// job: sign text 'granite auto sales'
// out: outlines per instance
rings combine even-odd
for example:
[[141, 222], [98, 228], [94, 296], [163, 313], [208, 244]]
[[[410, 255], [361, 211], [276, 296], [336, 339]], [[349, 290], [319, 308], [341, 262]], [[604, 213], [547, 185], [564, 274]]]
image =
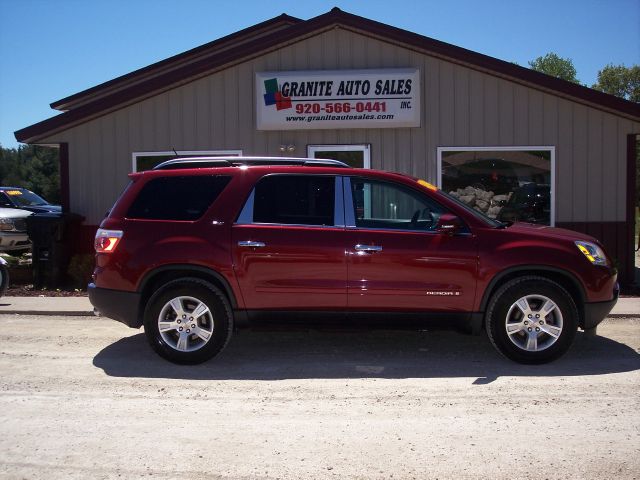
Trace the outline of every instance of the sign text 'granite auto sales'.
[[357, 128], [395, 128], [420, 126], [420, 75], [418, 69], [384, 69], [376, 70], [260, 72], [256, 74], [257, 128], [263, 130]]

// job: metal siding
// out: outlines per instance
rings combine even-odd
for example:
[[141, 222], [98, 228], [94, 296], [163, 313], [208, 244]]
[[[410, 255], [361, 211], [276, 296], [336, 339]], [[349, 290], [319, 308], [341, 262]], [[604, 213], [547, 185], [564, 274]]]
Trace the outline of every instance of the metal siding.
[[515, 144], [514, 137], [514, 91], [515, 85], [509, 82], [498, 80], [498, 93], [499, 115], [498, 124], [499, 132], [498, 137], [500, 145], [511, 145]]
[[528, 137], [528, 128], [529, 120], [528, 116], [529, 100], [529, 89], [526, 88], [520, 85], [514, 85], [514, 113], [513, 117], [514, 127], [514, 145], [530, 145]]
[[461, 73], [470, 77], [470, 86], [469, 93], [470, 97], [469, 104], [469, 111], [467, 119], [469, 123], [469, 138], [466, 143], [462, 143], [459, 145], [470, 145], [472, 146], [485, 145], [484, 138], [484, 87], [484, 77], [478, 72], [473, 71]]
[[[581, 105], [573, 104], [573, 135], [572, 139], [573, 157], [573, 168], [571, 174], [573, 177], [573, 195], [570, 201], [572, 202], [573, 208], [571, 221], [578, 222], [585, 222], [589, 220], [587, 205], [587, 196], [588, 198], [587, 183], [588, 153], [587, 143], [588, 129], [588, 112], [587, 108]], [[561, 188], [561, 183], [557, 186]]]
[[529, 145], [543, 145], [543, 134], [544, 130], [543, 121], [543, 93], [529, 89], [528, 94], [528, 135], [527, 140]]
[[601, 112], [593, 110], [589, 110], [588, 115], [588, 137], [587, 141], [588, 149], [588, 165], [586, 170], [587, 190], [587, 207], [588, 211], [587, 216], [590, 220], [600, 221], [604, 220], [602, 207], [604, 190], [604, 181], [609, 175], [605, 175], [603, 169], [602, 134], [603, 121]]
[[424, 147], [427, 153], [428, 160], [427, 169], [427, 180], [436, 184], [437, 180], [437, 160], [436, 147], [442, 145], [440, 138], [440, 123], [439, 119], [440, 103], [440, 61], [430, 57], [426, 57], [422, 74], [425, 94], [426, 104], [423, 101], [423, 111], [422, 115], [426, 123], [425, 127], [427, 131]]
[[606, 219], [608, 212], [616, 212], [616, 192], [621, 189], [625, 191], [625, 186], [624, 177], [622, 184], [619, 184], [618, 173], [620, 170], [624, 172], [626, 169], [624, 165], [620, 165], [616, 160], [618, 157], [618, 144], [615, 140], [617, 135], [617, 123], [615, 118], [610, 115], [605, 115], [603, 121], [603, 128], [601, 148], [602, 156], [601, 160], [603, 163], [605, 174], [602, 179], [602, 199], [603, 219]]
[[572, 103], [565, 100], [559, 100], [558, 107], [558, 139], [556, 153], [556, 169], [557, 173], [556, 184], [556, 221], [574, 221], [573, 210], [573, 196], [574, 192], [573, 179], [573, 112]]
[[[397, 169], [436, 182], [437, 146], [509, 146], [544, 145], [555, 146], [557, 180], [556, 221], [564, 222], [624, 221], [626, 194], [626, 134], [640, 131], [640, 124], [500, 78], [343, 29], [337, 28], [318, 34], [264, 55], [168, 91], [52, 136], [42, 143], [69, 142], [71, 209], [85, 216], [88, 224], [97, 224], [127, 183], [126, 175], [131, 169], [131, 153], [135, 151], [241, 149], [248, 155], [281, 155], [280, 144], [295, 144], [294, 156], [305, 156], [307, 144], [370, 143], [373, 168]], [[372, 129], [259, 132], [255, 130], [255, 107], [254, 76], [257, 71], [281, 70], [386, 68], [416, 67], [421, 69], [422, 99], [421, 127], [412, 129]]]
[[454, 67], [454, 138], [453, 142], [457, 145], [464, 145], [468, 144], [470, 136], [470, 124], [474, 126], [474, 122], [470, 118], [474, 117], [469, 113], [472, 111], [471, 104], [476, 104], [472, 99], [476, 98], [471, 91], [469, 73], [467, 69], [460, 71], [463, 67]]
[[499, 124], [498, 78], [497, 78], [484, 75], [484, 119], [483, 139], [485, 144], [490, 145], [498, 145], [500, 136]]
[[453, 71], [455, 67], [451, 63], [440, 62], [439, 94], [440, 102], [438, 116], [435, 120], [439, 122], [440, 128], [438, 143], [444, 146], [455, 145], [455, 132], [454, 113], [455, 109], [454, 92], [454, 76]]

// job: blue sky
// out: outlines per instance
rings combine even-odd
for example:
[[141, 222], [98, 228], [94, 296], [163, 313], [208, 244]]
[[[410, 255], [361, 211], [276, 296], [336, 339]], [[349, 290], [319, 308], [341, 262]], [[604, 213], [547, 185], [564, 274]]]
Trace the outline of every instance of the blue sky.
[[276, 1], [180, 0], [0, 0], [0, 144], [5, 147], [17, 147], [13, 132], [56, 114], [49, 106], [51, 102], [142, 67], [283, 13], [305, 19], [324, 13], [335, 6], [352, 13], [525, 66], [528, 61], [552, 51], [572, 59], [582, 82], [592, 85], [599, 69], [608, 64], [640, 64], [640, 0], [582, 0], [578, 1], [548, 0], [421, 1], [343, 0], [322, 1], [288, 0]]

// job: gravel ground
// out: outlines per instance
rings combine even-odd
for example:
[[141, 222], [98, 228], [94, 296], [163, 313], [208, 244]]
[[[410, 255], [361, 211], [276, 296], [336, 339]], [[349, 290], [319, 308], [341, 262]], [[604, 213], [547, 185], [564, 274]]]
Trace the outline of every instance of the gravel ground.
[[600, 337], [589, 339], [579, 334], [571, 353], [553, 364], [537, 367], [516, 365], [496, 355], [485, 337], [472, 337], [450, 332], [358, 331], [240, 331], [220, 357], [197, 367], [180, 367], [165, 362], [150, 351], [142, 334], [109, 320], [92, 317], [38, 317], [2, 315], [0, 321], [0, 478], [87, 479], [115, 478], [208, 479], [431, 479], [531, 479], [640, 478], [640, 319], [610, 319], [599, 328]]

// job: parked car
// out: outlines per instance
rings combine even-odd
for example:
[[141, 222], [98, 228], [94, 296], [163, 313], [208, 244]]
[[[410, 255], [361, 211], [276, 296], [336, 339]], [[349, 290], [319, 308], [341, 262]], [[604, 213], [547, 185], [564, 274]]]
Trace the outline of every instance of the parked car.
[[40, 196], [26, 189], [18, 187], [0, 187], [0, 207], [9, 208], [14, 208], [26, 210], [36, 213], [54, 212], [53, 213], [61, 212], [61, 206], [51, 204]]
[[550, 186], [547, 184], [528, 183], [515, 190], [507, 202], [501, 210], [497, 218], [501, 221], [506, 222], [516, 222], [516, 221], [533, 223], [550, 224], [551, 201], [550, 200]]
[[26, 218], [34, 213], [33, 212], [21, 209], [11, 208], [0, 208], [0, 251], [6, 251], [27, 250], [32, 246], [27, 233]]
[[618, 299], [617, 271], [600, 243], [593, 237], [572, 231], [531, 224], [507, 224], [493, 220], [424, 181], [396, 173], [350, 168], [337, 161], [300, 159], [252, 159], [233, 157], [170, 160], [150, 171], [130, 174], [130, 183], [96, 232], [96, 264], [89, 290], [90, 300], [100, 313], [137, 329], [143, 325], [151, 348], [170, 361], [191, 364], [207, 360], [223, 350], [235, 328], [269, 320], [274, 316], [300, 322], [327, 317], [348, 323], [353, 318], [375, 323], [381, 318], [395, 326], [408, 320], [416, 327], [431, 319], [465, 326], [475, 334], [484, 328], [496, 349], [510, 359], [524, 363], [543, 363], [561, 356], [572, 343], [578, 327], [591, 331], [602, 321]]

